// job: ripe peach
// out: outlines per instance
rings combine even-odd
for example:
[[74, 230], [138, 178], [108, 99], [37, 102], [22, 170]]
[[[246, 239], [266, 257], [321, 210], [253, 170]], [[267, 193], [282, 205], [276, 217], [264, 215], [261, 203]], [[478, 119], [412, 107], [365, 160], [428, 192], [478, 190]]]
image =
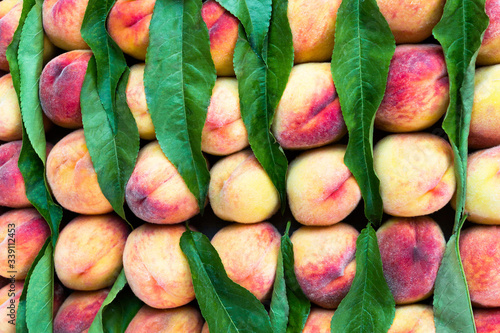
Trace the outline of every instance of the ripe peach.
[[338, 145], [314, 149], [303, 153], [290, 163], [287, 176], [287, 191], [290, 208], [295, 219], [305, 225], [331, 225], [341, 221], [355, 209], [361, 199], [360, 189], [356, 181], [343, 161], [346, 147]]
[[202, 133], [202, 150], [207, 153], [215, 155], [228, 155], [236, 152], [248, 146], [248, 135], [245, 126], [241, 117], [237, 81], [235, 78], [218, 78], [213, 89], [209, 107], [208, 108], [206, 121]]
[[418, 43], [431, 36], [432, 30], [441, 18], [443, 11], [445, 0], [427, 0], [423, 1], [405, 0], [398, 1], [386, 0], [376, 0], [381, 12], [386, 19], [393, 34], [397, 44], [408, 43]]
[[25, 185], [23, 177], [18, 167], [18, 161], [22, 145], [22, 141], [13, 141], [0, 145], [0, 206], [5, 206], [13, 208], [22, 208], [32, 206], [28, 199], [25, 192]]
[[88, 0], [45, 0], [43, 3], [43, 10], [42, 10], [44, 30], [51, 42], [56, 46], [67, 51], [79, 49], [88, 49], [89, 47], [83, 39], [80, 31], [85, 13], [88, 4]]
[[155, 139], [155, 130], [147, 104], [145, 92], [144, 79], [144, 75], [145, 63], [139, 63], [130, 67], [130, 73], [126, 89], [126, 93], [127, 103], [133, 116], [134, 116], [138, 129], [141, 138], [147, 140], [151, 140]]
[[410, 332], [415, 333], [435, 333], [435, 328], [433, 311], [432, 307], [427, 305], [413, 304], [414, 305], [397, 306], [394, 321], [388, 332], [389, 333], [406, 333]]
[[16, 333], [16, 316], [19, 303], [19, 299], [22, 293], [24, 285], [24, 281], [9, 281], [9, 284], [0, 289], [0, 312], [1, 316], [0, 325], [0, 332], [5, 333]]
[[122, 258], [126, 240], [130, 231], [127, 223], [117, 216], [109, 214], [96, 216], [80, 216], [75, 218], [62, 229], [54, 251], [54, 260], [55, 270], [60, 280], [66, 287], [76, 290], [87, 291], [96, 290], [112, 286], [122, 268]]
[[334, 45], [335, 27], [338, 9], [342, 0], [323, 1], [289, 0], [288, 3], [288, 18], [293, 38], [293, 42], [295, 59], [295, 63], [300, 63], [320, 61], [328, 61], [332, 55]]
[[440, 137], [426, 133], [413, 133], [411, 134], [396, 134], [387, 136], [377, 143], [374, 149], [374, 168], [380, 180], [380, 192], [382, 197], [384, 211], [388, 214], [395, 216], [410, 217], [430, 214], [444, 207], [451, 199], [454, 193], [456, 185], [453, 166], [453, 153], [450, 144]]
[[304, 327], [302, 333], [331, 333], [330, 327], [331, 323], [334, 313], [334, 311], [320, 308], [318, 307], [312, 307]]
[[3, 112], [0, 112], [0, 141], [7, 141], [20, 140], [22, 137], [22, 125], [21, 114], [17, 94], [14, 88], [11, 75], [9, 74], [0, 77], [0, 108]]
[[428, 44], [420, 44], [416, 45], [398, 45], [391, 61], [385, 94], [375, 118], [375, 126], [380, 129], [391, 132], [405, 132], [421, 130], [431, 126], [440, 119], [447, 109], [449, 100], [449, 83], [445, 61], [441, 46]]
[[102, 193], [97, 180], [97, 176], [95, 171], [85, 142], [84, 131], [81, 129], [70, 133], [60, 140], [54, 147], [48, 156], [46, 165], [47, 173], [47, 180], [54, 196], [61, 206], [76, 213], [85, 214], [104, 214], [112, 211], [112, 207]]
[[280, 203], [278, 193], [271, 180], [250, 150], [245, 150], [226, 157], [218, 161], [212, 168], [210, 172], [211, 178], [209, 188], [209, 200], [214, 213], [221, 219], [243, 223], [253, 223], [263, 221], [269, 218], [279, 209]]
[[355, 228], [345, 223], [339, 223], [332, 226], [324, 227], [301, 227], [292, 234], [291, 239], [293, 246], [295, 262], [294, 268], [298, 282], [304, 293], [312, 302], [324, 308], [331, 309], [336, 308], [349, 290], [355, 275], [356, 265], [355, 259], [356, 241], [359, 234]]
[[97, 313], [109, 292], [109, 288], [96, 291], [73, 291], [61, 306], [54, 320], [53, 333], [86, 333], [91, 325]]
[[194, 216], [200, 211], [195, 197], [190, 191], [179, 173], [175, 167], [167, 158], [162, 151], [158, 142], [154, 141], [148, 144], [141, 149], [138, 156], [136, 165], [126, 187], [126, 200], [129, 207], [136, 216], [145, 221], [160, 224], [170, 224], [182, 222]]
[[391, 218], [378, 229], [377, 236], [384, 272], [385, 278], [395, 300], [396, 304], [407, 304], [416, 302], [426, 298], [431, 295], [438, 270], [444, 254], [446, 242], [443, 234], [438, 224], [431, 217], [417, 217], [413, 218]]
[[257, 298], [262, 301], [263, 300], [269, 298], [275, 278], [278, 255], [280, 248], [280, 234], [272, 224], [263, 222], [254, 224], [240, 224], [236, 223], [225, 227], [219, 230], [214, 236], [211, 242], [219, 255], [229, 278], [235, 282], [248, 290]]
[[500, 276], [499, 272], [500, 262], [500, 243], [497, 241], [500, 237], [500, 226], [481, 226], [477, 225], [462, 231], [459, 242], [460, 252], [462, 262], [469, 289], [471, 301], [473, 305], [483, 307], [500, 307]]
[[309, 63], [294, 66], [292, 70], [285, 90], [276, 110], [272, 126], [272, 132], [282, 147], [286, 149], [303, 149], [321, 146], [339, 140], [346, 132], [346, 127], [341, 113], [340, 104], [333, 81], [329, 63]]
[[489, 18], [489, 24], [487, 30], [485, 31], [481, 46], [477, 58], [477, 65], [491, 65], [500, 63], [500, 51], [499, 53], [500, 45], [500, 0], [485, 0], [485, 9], [486, 13]]
[[479, 149], [492, 147], [500, 144], [500, 134], [498, 130], [500, 127], [500, 100], [498, 97], [500, 90], [500, 83], [497, 81], [500, 76], [500, 65], [477, 68], [475, 75], [475, 80], [474, 99], [470, 125], [469, 142], [469, 147]]
[[173, 308], [187, 304], [195, 298], [194, 290], [188, 261], [181, 249], [179, 244], [181, 235], [186, 231], [185, 226], [179, 224], [175, 225], [156, 225], [146, 223], [132, 231], [127, 240], [123, 257], [124, 270], [129, 284], [135, 295], [149, 306], [160, 309]]
[[45, 67], [42, 72], [40, 79], [40, 87], [39, 92], [41, 105], [45, 114], [51, 121], [60, 126], [67, 128], [78, 128], [82, 127], [82, 119], [80, 101], [80, 94], [88, 63], [92, 55], [91, 50], [74, 50], [60, 55], [51, 60]]
[[179, 332], [188, 333], [200, 333], [204, 322], [199, 310], [189, 306], [185, 306], [173, 309], [169, 309], [161, 310], [152, 308], [146, 305], [144, 305], [135, 316], [126, 329], [125, 333], [147, 333], [151, 332], [160, 333], [175, 333]]
[[[47, 223], [39, 213], [33, 208], [11, 210], [1, 215], [0, 216], [0, 238], [2, 241], [0, 244], [0, 275], [8, 278], [15, 274], [16, 279], [24, 279], [26, 276], [32, 264], [51, 232]], [[13, 252], [9, 251], [11, 248]]]
[[474, 309], [473, 314], [474, 312], [474, 317], [477, 333], [498, 333], [498, 329], [500, 326], [500, 308], [494, 309]]

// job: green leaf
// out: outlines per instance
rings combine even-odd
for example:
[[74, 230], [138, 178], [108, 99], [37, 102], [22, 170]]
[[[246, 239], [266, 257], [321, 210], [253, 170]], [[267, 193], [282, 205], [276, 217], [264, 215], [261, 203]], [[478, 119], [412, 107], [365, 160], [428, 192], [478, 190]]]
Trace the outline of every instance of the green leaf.
[[201, 150], [201, 135], [216, 76], [215, 68], [210, 53], [208, 30], [201, 16], [201, 0], [167, 0], [156, 1], [150, 26], [149, 45], [147, 51], [144, 79], [147, 102], [158, 140], [163, 152], [178, 170], [188, 187], [197, 199], [200, 211], [204, 210], [210, 177], [206, 161]]
[[26, 303], [26, 319], [28, 330], [32, 332], [43, 333], [53, 333], [53, 306], [54, 284], [53, 246], [48, 240], [41, 252], [43, 255], [36, 264], [32, 274], [27, 288]]
[[262, 54], [256, 53], [247, 37], [247, 33], [240, 27], [238, 40], [235, 47], [234, 60], [235, 71], [238, 81], [238, 86], [242, 118], [248, 133], [250, 145], [257, 159], [269, 176], [279, 193], [282, 208], [284, 212], [286, 201], [286, 174], [288, 163], [285, 154], [269, 130], [273, 120], [275, 110], [286, 86], [290, 72], [293, 66], [293, 47], [291, 31], [287, 19], [287, 3], [276, 0], [272, 2], [273, 12], [268, 35]]
[[89, 333], [115, 332], [117, 333], [124, 332], [129, 323], [141, 307], [143, 303], [126, 287], [127, 283], [124, 271], [122, 270], [103, 303], [89, 329]]
[[340, 304], [332, 319], [331, 326], [331, 332], [357, 332], [361, 333], [370, 332], [387, 332], [391, 326], [395, 313], [395, 304], [394, 299], [385, 280], [383, 273], [382, 263], [375, 231], [369, 222], [367, 227], [363, 229], [357, 241], [356, 250], [356, 274], [349, 292]]
[[195, 294], [203, 316], [206, 320], [211, 332], [220, 332], [235, 333], [239, 332], [258, 333], [267, 333], [272, 332], [271, 325], [268, 314], [260, 301], [246, 289], [233, 282], [227, 275], [218, 254], [206, 236], [198, 232], [194, 232], [188, 229], [182, 236], [180, 242], [181, 249], [187, 257], [191, 271]]
[[331, 66], [333, 77], [338, 93], [342, 111], [349, 133], [349, 139], [344, 161], [360, 186], [365, 205], [365, 214], [369, 221], [376, 225], [380, 224], [383, 212], [383, 205], [379, 190], [379, 182], [373, 167], [373, 127], [375, 115], [384, 95], [390, 62], [395, 50], [394, 38], [385, 19], [380, 12], [375, 0], [346, 0], [341, 3], [337, 16], [335, 46], [333, 53]]
[[96, 172], [101, 190], [114, 209], [122, 218], [126, 220], [124, 209], [125, 188], [134, 168], [139, 149], [140, 140], [136, 123], [126, 103], [125, 91], [128, 78], [128, 67], [120, 82], [118, 89], [118, 98], [116, 104], [115, 122], [118, 130], [114, 132], [108, 119], [98, 94], [96, 76], [97, 78], [96, 62], [93, 56], [89, 61], [80, 97], [83, 123], [86, 143]]
[[272, 13], [272, 0], [218, 0], [218, 2], [241, 22], [248, 37], [251, 47], [257, 55], [264, 53], [264, 50]]
[[270, 317], [274, 332], [300, 333], [303, 329], [310, 311], [311, 306], [310, 302], [301, 289], [296, 278], [294, 268], [294, 262], [293, 245], [289, 237], [290, 222], [288, 222], [285, 234], [282, 236], [276, 275], [271, 303]]

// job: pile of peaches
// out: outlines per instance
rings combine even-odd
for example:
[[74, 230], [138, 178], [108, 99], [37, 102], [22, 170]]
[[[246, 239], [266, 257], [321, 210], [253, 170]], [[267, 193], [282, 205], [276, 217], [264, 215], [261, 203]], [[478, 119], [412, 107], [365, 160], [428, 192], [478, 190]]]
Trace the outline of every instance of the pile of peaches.
[[[229, 277], [266, 303], [271, 295], [285, 218], [292, 220], [295, 273], [305, 295], [314, 304], [303, 332], [330, 332], [330, 322], [336, 308], [348, 292], [356, 271], [355, 254], [360, 227], [364, 225], [360, 188], [343, 161], [348, 137], [329, 63], [334, 45], [336, 14], [341, 1], [288, 0], [288, 16], [293, 38], [295, 63], [270, 129], [290, 160], [286, 183], [288, 202], [280, 202], [277, 190], [249, 148], [247, 132], [240, 115], [238, 86], [233, 67], [233, 53], [238, 34], [238, 20], [213, 0], [204, 2], [201, 14], [209, 30], [211, 54], [218, 74], [202, 135], [202, 149], [210, 166], [210, 184], [205, 214], [200, 216], [197, 202], [173, 164], [165, 156], [155, 138], [155, 131], [146, 102], [143, 79], [149, 26], [155, 0], [116, 0], [107, 20], [108, 33], [127, 56], [131, 71], [126, 90], [127, 103], [135, 118], [142, 142], [135, 168], [126, 186], [126, 207], [135, 229], [115, 214], [101, 191], [85, 141], [80, 104], [80, 92], [91, 53], [79, 31], [87, 5], [87, 0], [45, 0], [43, 4], [43, 25], [45, 33], [45, 65], [40, 78], [39, 93], [48, 137], [46, 175], [53, 196], [65, 211], [54, 255], [57, 283], [54, 312], [54, 332], [81, 332], [87, 329], [123, 267], [130, 289], [144, 304], [125, 332], [209, 332], [197, 307], [189, 266], [178, 243], [188, 221], [210, 236]], [[439, 125], [449, 104], [449, 84], [443, 50], [430, 34], [442, 15], [444, 0], [401, 1], [377, 0], [398, 44], [390, 66], [386, 92], [375, 119], [374, 167], [379, 178], [385, 221], [377, 232], [385, 277], [398, 307], [390, 332], [433, 332], [435, 328], [430, 298], [453, 220], [456, 185], [453, 151]], [[460, 249], [478, 332], [500, 332], [500, 227], [500, 163], [500, 64], [500, 0], [486, 0], [486, 11], [491, 20], [478, 56], [469, 145], [466, 210], [469, 219], [460, 238]], [[0, 275], [10, 279], [8, 260], [8, 226], [15, 223], [16, 251], [16, 295], [9, 295], [10, 283], [0, 290], [1, 307], [0, 332], [15, 332], [15, 327], [7, 322], [9, 298], [19, 299], [27, 272], [51, 231], [46, 223], [26, 198], [24, 181], [17, 165], [21, 146], [21, 114], [5, 54], [21, 15], [22, 0], [0, 1], [0, 235]], [[279, 210], [286, 205], [285, 216]]]

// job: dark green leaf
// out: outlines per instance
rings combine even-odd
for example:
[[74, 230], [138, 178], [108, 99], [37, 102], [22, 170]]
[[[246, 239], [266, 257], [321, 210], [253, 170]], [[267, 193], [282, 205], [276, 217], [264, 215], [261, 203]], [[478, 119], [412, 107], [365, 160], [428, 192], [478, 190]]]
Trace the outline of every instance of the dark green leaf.
[[134, 168], [139, 148], [140, 141], [136, 123], [126, 103], [125, 90], [128, 78], [128, 68], [118, 86], [118, 98], [116, 104], [115, 120], [117, 128], [115, 133], [112, 129], [98, 95], [96, 77], [97, 73], [95, 60], [93, 56], [89, 61], [81, 93], [81, 101], [82, 117], [86, 142], [98, 179], [101, 190], [118, 214], [125, 220], [125, 214], [123, 206], [125, 195], [125, 187]]
[[217, 0], [221, 5], [232, 14], [239, 19], [248, 37], [251, 47], [255, 53], [261, 55], [264, 51], [265, 45], [271, 18], [272, 8], [271, 4], [273, 0]]
[[187, 230], [182, 236], [180, 242], [181, 249], [187, 257], [191, 272], [195, 292], [203, 317], [206, 319], [211, 332], [229, 332], [267, 333], [272, 332], [271, 325], [268, 314], [260, 301], [246, 289], [233, 282], [227, 275], [216, 251], [207, 237], [200, 233]]
[[383, 273], [382, 263], [375, 231], [369, 223], [368, 226], [363, 230], [358, 238], [356, 248], [356, 274], [349, 292], [340, 304], [332, 319], [331, 328], [331, 332], [357, 332], [361, 333], [370, 332], [387, 332], [391, 326], [395, 313], [395, 304], [394, 299], [385, 280]]
[[376, 112], [382, 100], [385, 90], [390, 61], [395, 50], [394, 38], [385, 19], [380, 12], [375, 0], [348, 0], [341, 3], [337, 16], [335, 45], [331, 66], [333, 77], [338, 93], [343, 115], [349, 134], [349, 139], [344, 161], [360, 186], [365, 205], [365, 214], [370, 222], [379, 225], [381, 221], [383, 212], [383, 205], [379, 190], [379, 181], [373, 169], [373, 125]]
[[281, 239], [281, 244], [278, 261], [277, 275], [275, 280], [270, 314], [273, 332], [301, 333], [303, 329], [310, 311], [311, 306], [310, 302], [301, 289], [296, 278], [294, 268], [294, 260], [293, 245], [289, 237], [289, 233], [290, 221], [285, 232]]
[[49, 240], [41, 251], [44, 254], [36, 264], [32, 274], [27, 288], [26, 303], [26, 320], [29, 332], [45, 333], [53, 333], [53, 305], [54, 283], [53, 247]]
[[150, 39], [147, 51], [144, 78], [148, 107], [154, 124], [157, 138], [164, 154], [176, 167], [190, 190], [197, 199], [200, 211], [204, 209], [210, 176], [205, 159], [201, 151], [201, 135], [216, 76], [215, 68], [210, 53], [208, 29], [201, 17], [201, 0], [167, 0], [156, 2], [150, 26]]

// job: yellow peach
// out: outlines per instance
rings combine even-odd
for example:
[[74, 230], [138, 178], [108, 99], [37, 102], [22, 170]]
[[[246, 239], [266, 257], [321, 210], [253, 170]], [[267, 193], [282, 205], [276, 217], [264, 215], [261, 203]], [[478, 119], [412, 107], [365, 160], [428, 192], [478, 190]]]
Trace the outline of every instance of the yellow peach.
[[152, 332], [159, 333], [200, 333], [203, 325], [203, 319], [198, 309], [189, 306], [185, 306], [173, 309], [167, 309], [161, 310], [152, 308], [146, 305], [144, 305], [134, 317], [125, 331], [125, 333], [148, 333]]
[[389, 333], [406, 333], [410, 332], [415, 333], [434, 333], [435, 331], [434, 316], [432, 307], [427, 305], [413, 304], [414, 305], [397, 306], [394, 321], [388, 332]]
[[126, 89], [126, 95], [127, 103], [133, 115], [137, 125], [140, 137], [146, 140], [151, 140], [155, 139], [155, 130], [147, 104], [144, 83], [144, 75], [145, 63], [139, 63], [130, 67], [130, 73]]

